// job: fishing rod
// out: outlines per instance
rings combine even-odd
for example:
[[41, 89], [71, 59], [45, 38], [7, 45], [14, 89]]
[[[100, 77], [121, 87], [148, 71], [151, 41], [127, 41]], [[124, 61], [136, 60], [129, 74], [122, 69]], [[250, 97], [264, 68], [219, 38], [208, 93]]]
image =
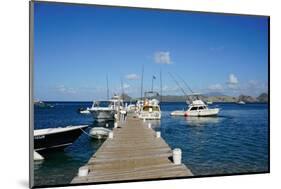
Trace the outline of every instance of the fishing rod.
[[173, 75], [169, 72], [168, 73], [170, 76], [174, 81], [178, 87], [179, 87], [186, 97], [188, 100], [188, 96], [184, 89], [183, 89]]
[[[181, 80], [183, 80], [181, 81], [185, 84], [186, 88], [189, 88], [187, 89], [191, 91], [190, 92], [194, 95], [195, 95], [197, 100], [199, 100], [199, 96], [197, 93], [197, 96], [195, 92], [194, 94], [194, 90], [193, 92], [192, 90], [189, 86], [184, 79], [177, 74], [177, 77]], [[188, 99], [190, 99], [189, 96]]]
[[177, 74], [177, 77], [185, 84], [186, 88], [188, 88], [189, 91], [193, 94], [194, 93], [187, 83], [186, 83], [184, 79]]

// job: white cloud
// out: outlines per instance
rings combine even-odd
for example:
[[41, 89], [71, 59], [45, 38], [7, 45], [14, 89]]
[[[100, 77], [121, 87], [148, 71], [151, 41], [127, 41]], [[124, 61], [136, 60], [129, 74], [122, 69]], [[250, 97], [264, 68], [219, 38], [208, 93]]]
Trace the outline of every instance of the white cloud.
[[234, 85], [238, 84], [238, 80], [236, 76], [233, 74], [231, 74], [230, 73], [229, 78], [227, 83], [233, 85]]
[[170, 56], [170, 52], [158, 51], [160, 52], [156, 52], [154, 55], [154, 59], [155, 63], [162, 64], [171, 64], [172, 62]]
[[140, 77], [136, 74], [129, 74], [125, 76], [127, 78], [125, 79], [132, 80], [138, 80]]
[[237, 90], [238, 88], [238, 84], [239, 82], [237, 77], [233, 74], [229, 74], [229, 77], [227, 83], [228, 88], [233, 90]]
[[223, 90], [223, 86], [220, 84], [212, 84], [214, 85], [210, 85], [208, 88], [209, 90], [216, 91], [222, 91]]
[[75, 94], [76, 92], [77, 91], [73, 88], [70, 88], [63, 85], [58, 85], [56, 88], [57, 91], [61, 93], [70, 94]]

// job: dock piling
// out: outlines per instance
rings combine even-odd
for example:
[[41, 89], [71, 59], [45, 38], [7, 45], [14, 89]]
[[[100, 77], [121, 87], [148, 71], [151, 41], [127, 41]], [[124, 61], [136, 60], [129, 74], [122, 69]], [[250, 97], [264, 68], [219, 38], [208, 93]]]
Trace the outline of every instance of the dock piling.
[[162, 132], [158, 131], [156, 133], [156, 138], [161, 138], [161, 133]]
[[82, 166], [84, 167], [80, 167], [78, 173], [78, 177], [83, 177], [88, 176], [89, 170], [88, 166]]
[[173, 151], [173, 160], [174, 164], [179, 165], [181, 164], [182, 152], [180, 148], [175, 148]]
[[108, 137], [109, 139], [113, 139], [113, 131], [110, 131]]

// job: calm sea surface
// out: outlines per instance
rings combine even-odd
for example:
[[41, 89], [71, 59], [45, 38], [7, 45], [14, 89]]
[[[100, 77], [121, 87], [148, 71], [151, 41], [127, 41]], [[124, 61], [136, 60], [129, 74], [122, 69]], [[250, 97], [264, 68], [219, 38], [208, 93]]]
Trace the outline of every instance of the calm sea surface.
[[[196, 176], [203, 175], [228, 174], [256, 172], [263, 172], [268, 170], [268, 104], [247, 104], [243, 105], [233, 104], [215, 104], [210, 106], [222, 108], [219, 117], [210, 118], [172, 117], [169, 115], [171, 111], [186, 108], [186, 103], [161, 103], [162, 117], [161, 121], [153, 121], [152, 125], [155, 130], [161, 131], [161, 135], [172, 148], [181, 148], [183, 155], [183, 163], [189, 167]], [[104, 140], [94, 140], [90, 138], [85, 134], [82, 134], [73, 144], [62, 151], [53, 152], [44, 154], [45, 159], [42, 163], [35, 162], [34, 171], [35, 185], [47, 185], [68, 184], [77, 173], [79, 167], [85, 164], [100, 146]], [[89, 107], [92, 103], [56, 102], [52, 102], [55, 108], [46, 109], [35, 107], [35, 129], [54, 127], [62, 127], [70, 125], [89, 124], [93, 127], [98, 126], [93, 121], [91, 116], [78, 114], [77, 109], [81, 107]], [[113, 123], [110, 123], [109, 127], [113, 127]]]

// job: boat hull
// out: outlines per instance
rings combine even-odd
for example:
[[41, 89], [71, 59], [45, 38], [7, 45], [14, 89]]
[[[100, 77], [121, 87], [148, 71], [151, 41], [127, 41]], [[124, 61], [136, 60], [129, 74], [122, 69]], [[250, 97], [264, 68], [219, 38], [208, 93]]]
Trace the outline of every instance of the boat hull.
[[94, 119], [97, 121], [106, 121], [110, 120], [108, 121], [114, 120], [114, 117], [115, 111], [111, 110], [106, 111], [104, 110], [101, 110], [97, 111], [91, 111], [92, 114]]
[[72, 144], [82, 133], [87, 127], [82, 127], [84, 128], [79, 128], [62, 132], [55, 133], [49, 134], [45, 134], [34, 136], [34, 150], [38, 151], [42, 151], [56, 149], [63, 149], [68, 146]]
[[217, 116], [220, 110], [219, 108], [215, 108], [211, 109], [203, 110], [185, 111], [175, 111], [170, 114], [173, 116], [178, 116], [195, 117], [206, 117]]

